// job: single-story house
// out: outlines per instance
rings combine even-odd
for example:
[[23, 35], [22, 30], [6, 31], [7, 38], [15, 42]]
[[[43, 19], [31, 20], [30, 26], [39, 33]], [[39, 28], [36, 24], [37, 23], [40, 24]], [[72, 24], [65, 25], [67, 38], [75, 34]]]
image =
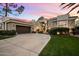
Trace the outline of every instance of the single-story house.
[[19, 19], [15, 19], [10, 17], [2, 17], [4, 18], [0, 18], [0, 30], [16, 30], [16, 31], [18, 34], [23, 33], [30, 33], [32, 29], [32, 23], [29, 21]]

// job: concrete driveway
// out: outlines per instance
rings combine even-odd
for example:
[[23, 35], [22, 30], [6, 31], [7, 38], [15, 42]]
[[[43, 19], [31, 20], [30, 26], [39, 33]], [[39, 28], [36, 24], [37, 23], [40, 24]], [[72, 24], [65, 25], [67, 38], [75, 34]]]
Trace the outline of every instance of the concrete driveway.
[[18, 35], [12, 38], [1, 40], [0, 41], [0, 56], [34, 56], [39, 55], [40, 52], [48, 42], [50, 40], [50, 36], [45, 34], [21, 34], [19, 35]]

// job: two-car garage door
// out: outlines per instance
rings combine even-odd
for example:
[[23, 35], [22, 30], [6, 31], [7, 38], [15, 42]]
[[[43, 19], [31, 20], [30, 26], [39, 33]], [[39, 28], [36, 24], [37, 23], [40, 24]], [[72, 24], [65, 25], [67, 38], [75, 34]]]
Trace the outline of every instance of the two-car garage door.
[[16, 25], [16, 30], [18, 34], [26, 33], [30, 33], [31, 31], [31, 27], [29, 26], [24, 26]]

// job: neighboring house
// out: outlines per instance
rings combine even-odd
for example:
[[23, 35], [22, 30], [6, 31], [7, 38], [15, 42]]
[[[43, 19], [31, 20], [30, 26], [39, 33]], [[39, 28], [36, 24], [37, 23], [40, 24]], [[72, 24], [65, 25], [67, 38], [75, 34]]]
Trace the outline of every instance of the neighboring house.
[[8, 17], [2, 17], [4, 18], [0, 18], [0, 30], [16, 30], [16, 32], [20, 34], [21, 33], [30, 33], [32, 29], [31, 30], [32, 26], [32, 23], [30, 22], [19, 19], [16, 19]]
[[70, 33], [71, 31], [71, 29], [75, 27], [75, 20], [79, 17], [77, 16], [71, 16], [68, 14], [64, 14], [66, 15], [61, 15], [50, 19], [48, 22], [48, 29], [54, 28], [57, 27], [66, 27], [70, 29]]
[[33, 31], [38, 32], [38, 31], [41, 32], [46, 33], [48, 29], [54, 28], [57, 27], [66, 27], [70, 29], [69, 31], [72, 32], [72, 30], [70, 30], [76, 26], [75, 21], [77, 18], [78, 20], [78, 16], [71, 16], [68, 14], [63, 14], [65, 15], [60, 15], [56, 17], [50, 19], [42, 18], [34, 22], [33, 23]]

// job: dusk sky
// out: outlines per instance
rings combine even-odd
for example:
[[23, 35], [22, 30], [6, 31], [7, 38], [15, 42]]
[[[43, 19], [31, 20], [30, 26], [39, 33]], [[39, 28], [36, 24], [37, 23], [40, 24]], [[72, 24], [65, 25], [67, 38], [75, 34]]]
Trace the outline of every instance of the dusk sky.
[[[59, 7], [60, 3], [19, 3], [19, 5], [23, 5], [25, 8], [25, 9], [21, 15], [17, 16], [9, 15], [17, 18], [18, 18], [32, 20], [32, 19], [36, 20], [41, 16], [43, 16], [47, 18], [51, 18], [55, 17], [59, 15], [65, 14], [70, 10], [68, 9], [62, 9], [62, 7]], [[70, 13], [73, 15], [75, 15], [76, 14], [74, 10], [73, 12]]]

